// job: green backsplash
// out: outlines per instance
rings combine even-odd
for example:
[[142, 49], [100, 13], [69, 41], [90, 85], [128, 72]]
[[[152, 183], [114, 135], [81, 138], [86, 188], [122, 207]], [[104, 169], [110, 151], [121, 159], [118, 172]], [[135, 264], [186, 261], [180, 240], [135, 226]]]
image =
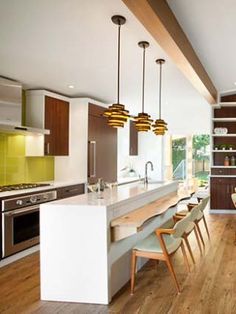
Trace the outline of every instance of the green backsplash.
[[22, 135], [14, 135], [10, 134], [0, 133], [0, 185], [11, 184], [15, 184], [25, 182], [29, 182], [50, 181], [54, 180], [54, 157], [25, 157], [25, 137]]

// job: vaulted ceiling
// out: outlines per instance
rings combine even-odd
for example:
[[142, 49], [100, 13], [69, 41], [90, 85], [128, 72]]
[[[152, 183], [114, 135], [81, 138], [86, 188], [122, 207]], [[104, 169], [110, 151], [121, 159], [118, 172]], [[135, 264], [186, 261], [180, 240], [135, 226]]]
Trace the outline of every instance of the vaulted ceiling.
[[236, 28], [236, 0], [187, 0], [167, 0], [169, 5], [174, 13], [180, 24], [187, 36], [212, 80], [219, 91], [227, 91], [236, 90], [235, 81], [236, 83], [236, 64], [235, 60], [236, 50], [235, 32]]
[[[158, 68], [154, 61], [161, 57], [167, 60], [163, 68], [163, 114], [169, 125], [170, 133], [201, 133], [208, 132], [210, 127], [210, 107], [191, 85], [166, 54], [129, 10], [121, 0], [42, 0], [38, 1], [26, 0], [0, 0], [0, 75], [21, 81], [25, 88], [44, 88], [56, 91], [71, 96], [88, 96], [109, 103], [116, 102], [117, 29], [111, 21], [111, 15], [120, 14], [127, 18], [127, 22], [122, 28], [121, 93], [121, 100], [134, 115], [141, 109], [141, 90], [142, 52], [137, 43], [141, 40], [146, 40], [150, 42], [150, 47], [147, 51], [146, 85], [145, 97], [146, 109], [155, 119], [159, 113], [157, 103], [158, 97]], [[209, 56], [199, 58], [205, 63]], [[67, 88], [70, 84], [75, 86], [74, 90]], [[169, 1], [183, 3], [184, 1]], [[212, 79], [216, 80], [213, 74]]]

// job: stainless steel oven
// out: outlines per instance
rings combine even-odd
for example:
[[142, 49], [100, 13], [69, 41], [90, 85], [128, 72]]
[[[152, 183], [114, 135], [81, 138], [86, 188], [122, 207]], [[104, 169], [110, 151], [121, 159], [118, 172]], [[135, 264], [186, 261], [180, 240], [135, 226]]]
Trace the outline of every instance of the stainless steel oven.
[[21, 196], [16, 198], [3, 200], [2, 205], [2, 256], [6, 257], [30, 247], [39, 243], [39, 210], [40, 204], [46, 202], [54, 200], [57, 198], [57, 194], [55, 190], [44, 192], [37, 194], [33, 194], [25, 196]]

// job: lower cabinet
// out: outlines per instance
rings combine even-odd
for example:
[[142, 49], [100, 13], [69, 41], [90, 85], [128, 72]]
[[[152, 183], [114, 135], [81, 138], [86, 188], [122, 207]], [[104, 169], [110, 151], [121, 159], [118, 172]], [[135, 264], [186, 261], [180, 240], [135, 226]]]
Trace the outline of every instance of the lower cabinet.
[[70, 197], [82, 194], [86, 193], [85, 192], [85, 188], [84, 184], [76, 184], [78, 185], [74, 185], [58, 188], [57, 189], [57, 199], [61, 199]]
[[210, 183], [211, 189], [211, 200], [210, 205], [211, 209], [235, 209], [234, 205], [231, 199], [231, 194], [235, 192], [236, 184], [236, 178], [219, 177], [219, 178], [214, 177], [212, 178], [211, 179], [211, 185]]

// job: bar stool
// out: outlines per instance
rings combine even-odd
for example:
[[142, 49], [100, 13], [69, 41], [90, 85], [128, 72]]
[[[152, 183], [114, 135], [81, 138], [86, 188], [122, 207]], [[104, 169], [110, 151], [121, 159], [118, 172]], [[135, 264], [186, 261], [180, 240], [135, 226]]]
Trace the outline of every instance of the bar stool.
[[189, 213], [188, 211], [183, 213], [180, 212], [175, 214], [173, 218], [176, 221], [182, 220], [184, 216], [185, 217], [189, 216], [189, 223], [185, 231], [182, 236], [185, 242], [188, 249], [193, 262], [195, 265], [195, 262], [190, 245], [188, 240], [188, 236], [194, 231], [197, 242], [201, 255], [203, 254], [202, 250], [199, 237], [198, 232], [197, 226], [195, 222], [196, 222], [197, 218], [199, 215], [201, 207], [200, 204], [196, 205], [195, 205]]
[[[176, 214], [185, 216], [190, 210], [190, 213], [193, 209], [193, 208], [197, 207], [198, 211], [198, 213], [193, 222], [195, 223], [199, 236], [204, 247], [205, 247], [204, 239], [203, 238], [199, 225], [200, 221], [203, 220], [206, 230], [209, 239], [210, 241], [210, 236], [204, 213], [204, 211], [207, 205], [210, 198], [210, 196], [206, 196], [208, 197], [203, 198], [199, 204], [198, 205], [194, 204], [188, 204], [188, 210], [178, 212], [178, 213]], [[197, 213], [197, 210], [196, 211]]]
[[232, 193], [231, 196], [231, 198], [235, 207], [236, 207], [236, 193]]
[[176, 225], [171, 229], [157, 229], [151, 234], [140, 242], [136, 244], [132, 251], [131, 266], [131, 295], [134, 291], [136, 266], [137, 257], [142, 257], [150, 259], [159, 260], [165, 261], [169, 270], [176, 287], [177, 292], [180, 293], [180, 289], [174, 269], [171, 260], [171, 258], [180, 247], [184, 257], [184, 261], [186, 265], [188, 271], [190, 271], [190, 268], [187, 257], [182, 238], [181, 238], [184, 231], [189, 222], [189, 218], [188, 216], [176, 223]]

